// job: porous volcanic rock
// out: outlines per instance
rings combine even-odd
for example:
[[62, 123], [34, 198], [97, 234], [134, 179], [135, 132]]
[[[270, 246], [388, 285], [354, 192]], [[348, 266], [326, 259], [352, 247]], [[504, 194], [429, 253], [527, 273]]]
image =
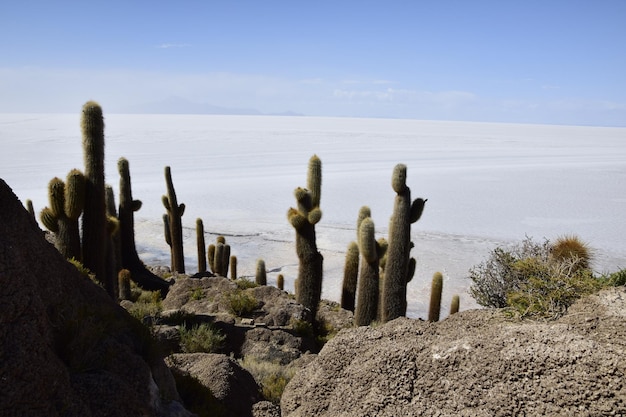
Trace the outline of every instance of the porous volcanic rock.
[[126, 416], [161, 416], [189, 414], [176, 402], [179, 398], [172, 376], [160, 356], [156, 353], [148, 331], [107, 295], [105, 291], [79, 272], [44, 238], [44, 234], [5, 182], [0, 180], [0, 372], [2, 382], [0, 392], [0, 416], [53, 416], [80, 417], [121, 415]]
[[364, 327], [342, 331], [324, 347], [317, 358], [298, 372], [287, 386], [281, 401], [282, 417], [311, 416], [380, 416], [574, 416], [607, 416], [626, 415], [626, 362], [623, 358], [626, 352], [626, 290], [622, 287], [604, 291], [578, 301], [563, 318], [552, 322], [508, 321], [500, 310], [473, 310], [456, 314], [439, 323], [400, 318], [376, 328]]
[[223, 354], [197, 353], [168, 355], [166, 362], [175, 374], [191, 376], [208, 389], [211, 393], [223, 407], [220, 415], [224, 417], [241, 417], [252, 416], [253, 405], [262, 400], [259, 388], [251, 374], [239, 366], [235, 360]]

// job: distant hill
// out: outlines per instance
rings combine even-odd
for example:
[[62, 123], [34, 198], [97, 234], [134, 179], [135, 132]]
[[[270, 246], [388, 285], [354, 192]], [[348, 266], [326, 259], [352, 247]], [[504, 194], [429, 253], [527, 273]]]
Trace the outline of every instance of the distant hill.
[[175, 96], [171, 96], [161, 101], [129, 106], [121, 110], [122, 113], [141, 114], [202, 114], [225, 115], [270, 115], [293, 116], [303, 116], [301, 114], [290, 111], [278, 113], [264, 113], [252, 108], [234, 108], [217, 106], [206, 103], [199, 103]]

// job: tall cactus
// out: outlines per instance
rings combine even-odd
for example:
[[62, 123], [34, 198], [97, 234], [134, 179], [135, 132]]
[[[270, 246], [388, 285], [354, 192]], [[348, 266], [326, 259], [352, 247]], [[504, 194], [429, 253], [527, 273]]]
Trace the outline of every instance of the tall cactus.
[[169, 223], [169, 229], [171, 242], [172, 262], [172, 269], [179, 273], [185, 273], [183, 245], [182, 218], [185, 208], [184, 204], [178, 204], [176, 195], [172, 180], [171, 171], [170, 166], [165, 166], [165, 176], [167, 191], [167, 195], [163, 195], [162, 200], [164, 206], [167, 212]]
[[196, 218], [196, 236], [197, 246], [198, 268], [198, 273], [206, 272], [207, 268], [206, 246], [205, 245], [204, 229], [203, 222], [201, 218]]
[[55, 177], [50, 181], [48, 196], [50, 206], [43, 209], [40, 215], [42, 222], [46, 228], [55, 233], [55, 246], [65, 258], [70, 259], [82, 260], [81, 251], [80, 233], [78, 220], [83, 210], [85, 194], [85, 179], [83, 174], [79, 171], [75, 169], [68, 173], [66, 183]]
[[120, 235], [121, 261], [122, 267], [130, 271], [131, 279], [139, 285], [143, 289], [151, 291], [160, 291], [163, 297], [164, 297], [170, 287], [171, 283], [160, 278], [148, 270], [140, 259], [136, 249], [134, 226], [134, 212], [138, 211], [142, 205], [142, 201], [133, 199], [129, 166], [129, 161], [121, 157], [118, 161], [118, 169], [120, 177], [120, 188], [119, 207], [118, 214], [120, 225]]
[[430, 299], [428, 320], [432, 322], [437, 322], [440, 318], [441, 303], [443, 284], [443, 276], [440, 272], [436, 272], [432, 278], [431, 289], [431, 295]]
[[354, 312], [355, 308], [356, 294], [358, 278], [359, 258], [359, 248], [357, 243], [353, 241], [348, 246], [344, 268], [344, 275], [342, 285], [341, 308], [347, 310]]
[[385, 267], [383, 284], [382, 321], [386, 322], [406, 314], [406, 287], [413, 275], [415, 268], [415, 263], [409, 259], [412, 244], [410, 240], [410, 225], [418, 220], [421, 216], [426, 200], [419, 198], [411, 203], [411, 195], [410, 188], [406, 185], [407, 167], [403, 164], [399, 164], [394, 167], [392, 178], [392, 187], [396, 194], [393, 214], [390, 221], [389, 232], [389, 244]]
[[379, 259], [382, 257], [381, 248], [375, 238], [375, 228], [373, 220], [369, 217], [362, 220], [359, 229], [359, 247], [362, 259], [360, 269], [358, 289], [358, 300], [356, 306], [354, 319], [357, 326], [366, 326], [376, 319], [378, 313], [379, 283]]
[[103, 283], [106, 290], [112, 298], [116, 298], [114, 283], [110, 280], [106, 273], [106, 247], [108, 239], [105, 194], [105, 178], [104, 165], [105, 155], [104, 122], [102, 109], [98, 103], [90, 101], [83, 106], [81, 124], [83, 149], [85, 168], [85, 204], [82, 219], [82, 243], [83, 265], [92, 271], [95, 275], [97, 280]]
[[314, 321], [321, 297], [323, 273], [323, 258], [317, 248], [315, 226], [321, 219], [322, 213], [320, 207], [322, 174], [321, 169], [321, 160], [315, 154], [309, 161], [307, 177], [307, 188], [297, 188], [294, 192], [297, 203], [297, 208], [290, 208], [287, 215], [289, 221], [296, 231], [296, 252], [299, 259], [298, 277], [296, 281], [296, 300], [311, 311], [311, 319]]

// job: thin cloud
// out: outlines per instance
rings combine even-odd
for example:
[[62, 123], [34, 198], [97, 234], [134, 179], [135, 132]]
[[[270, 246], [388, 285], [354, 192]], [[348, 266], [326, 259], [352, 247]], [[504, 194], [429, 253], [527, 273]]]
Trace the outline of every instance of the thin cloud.
[[186, 43], [163, 43], [159, 45], [158, 44], [157, 48], [162, 49], [181, 48], [185, 48], [191, 46], [190, 44]]

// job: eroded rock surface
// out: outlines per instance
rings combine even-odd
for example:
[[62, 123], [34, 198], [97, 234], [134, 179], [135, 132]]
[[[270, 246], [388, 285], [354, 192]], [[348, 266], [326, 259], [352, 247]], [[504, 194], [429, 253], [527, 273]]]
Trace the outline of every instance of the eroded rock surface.
[[626, 415], [626, 363], [623, 359], [626, 348], [626, 292], [624, 288], [616, 288], [581, 300], [572, 307], [566, 316], [555, 322], [544, 323], [507, 321], [501, 311], [489, 310], [467, 311], [453, 316], [437, 324], [401, 318], [376, 328], [365, 327], [345, 330], [327, 344], [316, 359], [299, 371], [287, 386], [281, 402], [282, 415], [286, 417], [307, 416], [516, 416], [593, 416]]

